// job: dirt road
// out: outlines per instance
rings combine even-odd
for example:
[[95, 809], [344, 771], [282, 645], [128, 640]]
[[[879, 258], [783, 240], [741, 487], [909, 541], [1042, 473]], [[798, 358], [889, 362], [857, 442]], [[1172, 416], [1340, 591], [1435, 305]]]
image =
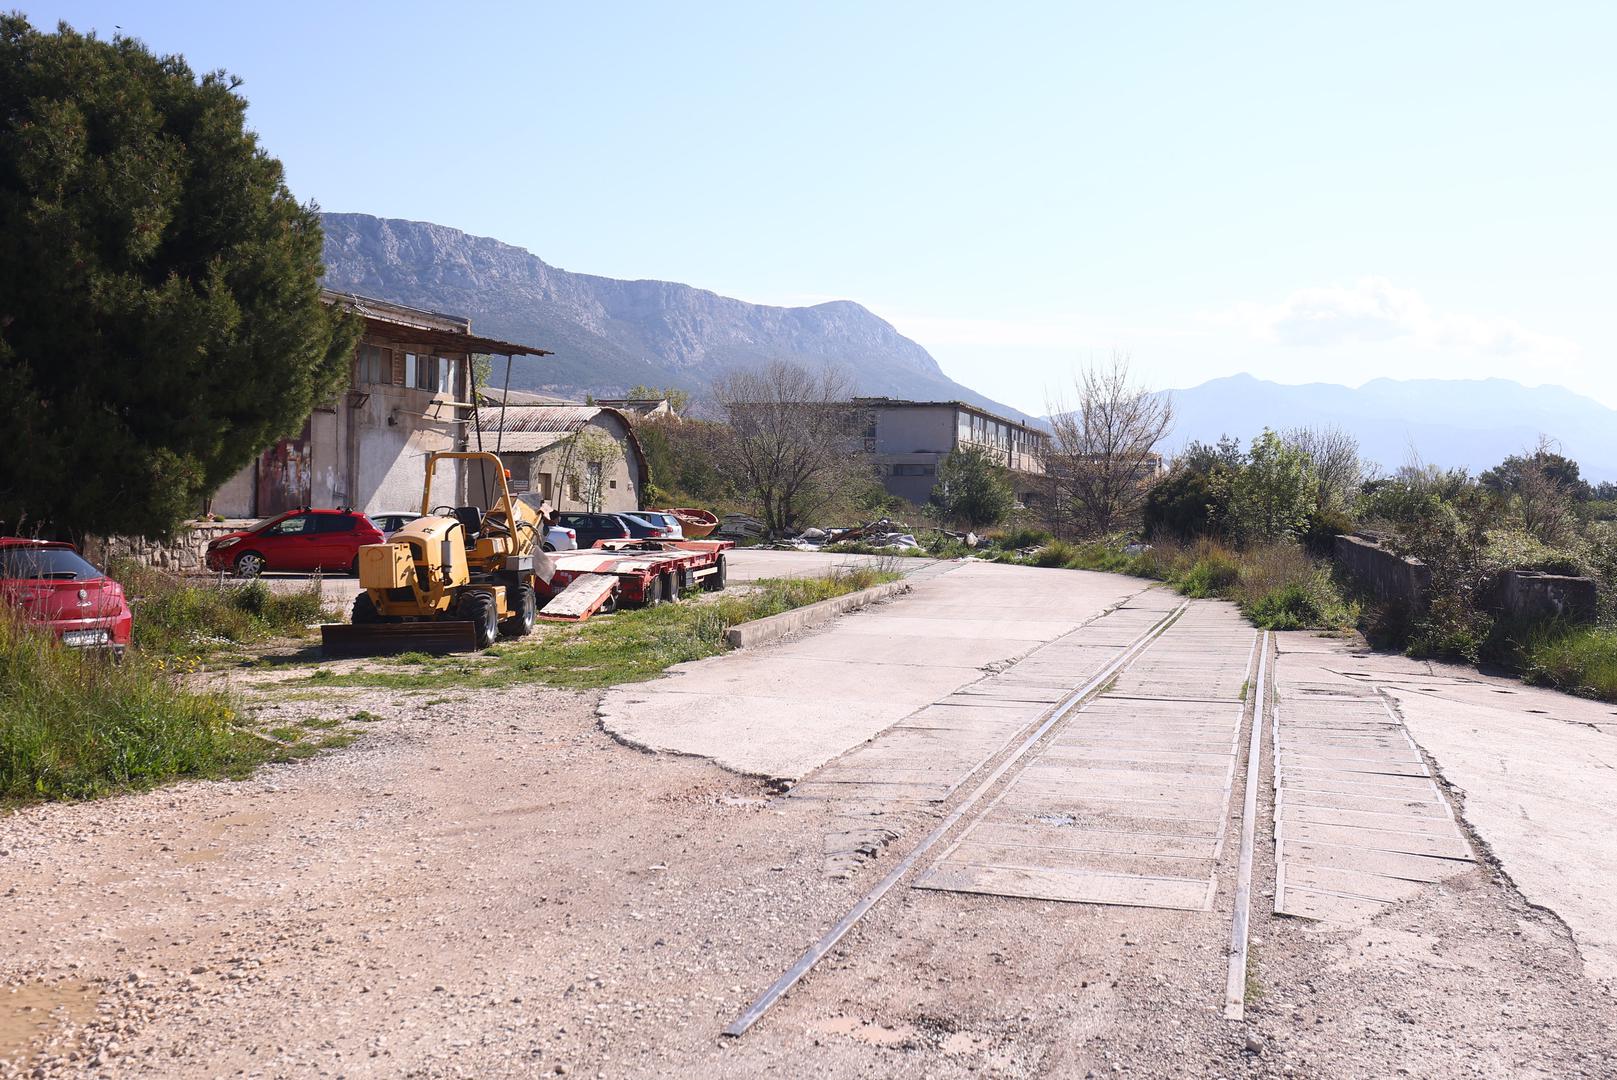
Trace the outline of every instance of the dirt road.
[[[1395, 752], [1405, 726], [1366, 712], [1382, 695], [1319, 674], [1338, 662], [1300, 634], [1273, 653], [1276, 711], [1263, 731], [1246, 1020], [1224, 1019], [1227, 956], [1260, 645], [1223, 604], [1199, 603], [1162, 627], [1177, 603], [1087, 612], [1073, 631], [929, 705], [782, 792], [696, 757], [636, 751], [600, 730], [594, 694], [522, 689], [479, 693], [332, 691], [282, 701], [286, 715], [352, 719], [353, 746], [235, 783], [197, 783], [89, 804], [33, 807], [0, 819], [0, 1076], [767, 1076], [1608, 1077], [1617, 1054], [1617, 1004], [1581, 959], [1576, 926], [1522, 896], [1463, 813], [1442, 819], [1469, 855], [1387, 901], [1345, 906], [1323, 921], [1276, 915], [1276, 755], [1281, 782], [1342, 779], [1364, 755], [1333, 750], [1354, 739]], [[981, 804], [755, 1027], [733, 1040], [720, 1030], [985, 778], [1010, 762]], [[1281, 798], [1282, 817], [1339, 834], [1343, 872], [1406, 882], [1412, 862], [1377, 837], [1440, 836], [1439, 827], [1350, 817], [1377, 795], [1315, 782]], [[1159, 633], [1085, 705], [1012, 760], [1026, 735], [1153, 625]], [[1374, 731], [1341, 737], [1305, 723], [1328, 700], [1369, 715]], [[1118, 887], [1134, 890], [1129, 904], [1084, 902], [1077, 890]], [[1010, 885], [973, 867], [1025, 868]], [[863, 840], [838, 851], [852, 821], [862, 822]], [[1451, 809], [1453, 792], [1436, 776], [1433, 791]], [[1209, 902], [1182, 899], [1198, 879]]]

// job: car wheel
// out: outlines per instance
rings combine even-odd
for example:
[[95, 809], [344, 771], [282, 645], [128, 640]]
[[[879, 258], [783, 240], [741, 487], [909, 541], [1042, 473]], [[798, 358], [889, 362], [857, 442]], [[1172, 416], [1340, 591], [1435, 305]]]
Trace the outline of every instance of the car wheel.
[[349, 576], [357, 578], [359, 575], [359, 558], [357, 554], [349, 565], [348, 572]]
[[546, 552], [553, 552], [556, 550], [553, 544], [547, 541], [542, 544], [542, 550]]
[[531, 633], [535, 627], [537, 606], [534, 590], [529, 586], [524, 585], [517, 588], [516, 599], [512, 615], [499, 624], [500, 635], [508, 637], [522, 637]]
[[235, 558], [233, 566], [236, 576], [244, 578], [257, 578], [266, 568], [266, 562], [263, 556], [255, 551], [248, 551], [242, 553]]

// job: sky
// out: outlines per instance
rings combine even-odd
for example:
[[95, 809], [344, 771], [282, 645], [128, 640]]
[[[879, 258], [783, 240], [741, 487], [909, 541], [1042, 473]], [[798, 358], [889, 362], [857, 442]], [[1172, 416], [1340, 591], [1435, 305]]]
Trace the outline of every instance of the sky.
[[133, 36], [202, 70], [223, 68], [242, 78], [250, 125], [283, 163], [292, 192], [327, 209], [435, 222], [512, 243], [570, 271], [680, 281], [750, 301], [788, 305], [855, 299], [928, 348], [951, 377], [1022, 410], [1042, 414], [1083, 365], [1126, 354], [1138, 379], [1156, 388], [1184, 387], [1240, 371], [1286, 383], [1493, 376], [1566, 386], [1617, 408], [1617, 63], [1617, 4], [1556, 2], [1138, 3], [1025, 2], [477, 3], [11, 2], [37, 24]]

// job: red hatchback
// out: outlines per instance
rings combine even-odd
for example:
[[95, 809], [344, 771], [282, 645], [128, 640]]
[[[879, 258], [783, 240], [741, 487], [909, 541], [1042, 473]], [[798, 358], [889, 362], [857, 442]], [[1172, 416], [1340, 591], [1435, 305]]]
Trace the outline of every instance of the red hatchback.
[[64, 646], [111, 649], [121, 655], [131, 640], [132, 615], [121, 586], [80, 556], [72, 544], [0, 537], [0, 600], [22, 612], [29, 621], [45, 624]]
[[255, 577], [266, 570], [308, 572], [321, 571], [357, 573], [358, 551], [361, 546], [383, 543], [383, 535], [364, 514], [349, 510], [305, 508], [266, 519], [248, 529], [223, 536], [208, 544], [206, 564], [211, 571], [232, 571], [242, 577]]

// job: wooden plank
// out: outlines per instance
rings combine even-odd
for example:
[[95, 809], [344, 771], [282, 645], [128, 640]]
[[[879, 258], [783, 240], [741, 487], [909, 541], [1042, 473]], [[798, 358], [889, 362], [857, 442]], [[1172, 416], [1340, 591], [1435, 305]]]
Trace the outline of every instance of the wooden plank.
[[1388, 877], [1395, 877], [1424, 882], [1438, 882], [1469, 869], [1472, 864], [1469, 860], [1385, 851], [1331, 844], [1306, 843], [1293, 840], [1282, 840], [1277, 847], [1279, 857], [1287, 862], [1288, 866], [1301, 865], [1353, 869]]
[[1459, 835], [1447, 836], [1302, 822], [1280, 823], [1277, 828], [1277, 840], [1340, 845], [1374, 850], [1463, 859], [1471, 858], [1470, 848]]
[[1283, 822], [1291, 822], [1358, 827], [1404, 833], [1452, 837], [1459, 835], [1451, 819], [1445, 816], [1438, 818], [1420, 817], [1407, 814], [1352, 810], [1343, 810], [1294, 804], [1282, 794], [1277, 801], [1276, 816]]
[[1070, 823], [1052, 824], [1017, 815], [999, 816], [993, 812], [971, 829], [970, 839], [989, 844], [1038, 847], [1050, 850], [1105, 852], [1207, 859], [1216, 858], [1218, 843], [1217, 838], [1082, 828]]
[[1347, 921], [1367, 920], [1385, 910], [1389, 905], [1379, 901], [1335, 894], [1319, 890], [1289, 886], [1282, 890], [1277, 890], [1275, 913], [1321, 921]]
[[1189, 858], [1127, 852], [1105, 852], [1055, 848], [1033, 845], [1006, 845], [966, 839], [940, 861], [947, 864], [988, 865], [1040, 870], [1071, 871], [1128, 876], [1190, 880], [1208, 882], [1213, 875], [1215, 864], [1211, 857]]
[[563, 591], [550, 599], [538, 614], [540, 618], [562, 621], [583, 621], [600, 609], [610, 597], [617, 586], [617, 578], [609, 574], [588, 573], [574, 578]]
[[1425, 888], [1425, 883], [1399, 878], [1377, 875], [1358, 868], [1319, 866], [1294, 860], [1287, 865], [1287, 889], [1305, 889], [1389, 903], [1397, 902], [1416, 895]]

